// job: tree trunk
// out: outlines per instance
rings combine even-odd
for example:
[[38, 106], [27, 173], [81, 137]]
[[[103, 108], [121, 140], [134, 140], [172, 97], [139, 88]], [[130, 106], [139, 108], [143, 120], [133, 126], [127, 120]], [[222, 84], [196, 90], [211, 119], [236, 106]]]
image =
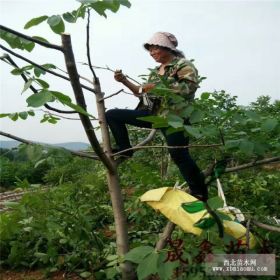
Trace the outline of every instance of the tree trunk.
[[[103, 143], [103, 149], [112, 162], [112, 169], [110, 170], [107, 169], [107, 176], [108, 186], [110, 194], [113, 210], [115, 224], [116, 234], [116, 239], [118, 254], [120, 256], [122, 256], [129, 251], [128, 231], [123, 199], [121, 191], [120, 183], [117, 169], [117, 165], [110, 155], [111, 155], [111, 148], [109, 132], [106, 120], [105, 114], [104, 95], [101, 91], [99, 80], [98, 79], [94, 81], [94, 87], [96, 95], [96, 102], [98, 114], [99, 123], [101, 128], [102, 139]], [[128, 262], [124, 262], [126, 263], [121, 264], [122, 272], [122, 279], [133, 279], [134, 276], [131, 264]]]
[[[94, 129], [88, 116], [80, 113], [79, 114], [82, 123], [90, 143], [93, 149], [99, 157], [107, 170], [107, 177], [109, 190], [111, 198], [115, 223], [117, 240], [117, 248], [119, 256], [123, 256], [129, 249], [127, 224], [119, 180], [116, 163], [110, 156], [111, 151], [109, 134], [108, 129], [106, 124], [104, 102], [102, 99], [103, 96], [98, 79], [96, 79], [95, 84], [98, 116], [101, 128], [104, 148], [102, 149], [95, 135]], [[71, 43], [70, 35], [62, 34], [62, 43], [66, 66], [75, 96], [77, 104], [86, 110], [86, 105], [77, 70]], [[122, 272], [122, 279], [127, 280], [134, 279], [134, 273], [130, 262], [126, 262], [121, 264]]]

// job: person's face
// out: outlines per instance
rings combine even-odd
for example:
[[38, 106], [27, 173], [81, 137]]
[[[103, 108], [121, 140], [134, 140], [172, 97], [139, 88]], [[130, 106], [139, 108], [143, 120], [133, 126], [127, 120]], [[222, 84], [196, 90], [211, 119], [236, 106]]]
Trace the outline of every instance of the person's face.
[[158, 46], [152, 45], [149, 48], [149, 52], [152, 57], [153, 57], [156, 62], [162, 63], [166, 62], [166, 61], [170, 56], [170, 51], [169, 51], [164, 48]]

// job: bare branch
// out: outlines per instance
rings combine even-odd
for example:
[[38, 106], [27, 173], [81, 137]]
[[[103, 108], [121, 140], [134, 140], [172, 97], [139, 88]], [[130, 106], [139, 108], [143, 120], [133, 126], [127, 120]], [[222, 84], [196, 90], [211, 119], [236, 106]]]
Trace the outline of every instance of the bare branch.
[[122, 88], [121, 90], [117, 91], [117, 92], [110, 95], [106, 97], [102, 98], [97, 101], [101, 102], [99, 101], [104, 101], [104, 100], [112, 97], [119, 94], [120, 93], [124, 91]]
[[276, 162], [280, 161], [280, 156], [276, 156], [278, 157], [266, 158], [262, 160], [257, 161], [253, 161], [249, 163], [241, 165], [234, 167], [226, 168], [225, 173], [233, 172], [249, 168], [264, 164]]
[[59, 50], [59, 51], [63, 51], [62, 47], [54, 44], [49, 44], [51, 43], [44, 42], [35, 38], [28, 36], [14, 30], [9, 28], [2, 25], [0, 25], [0, 30], [3, 30], [7, 32], [15, 35], [25, 39], [29, 41], [33, 42], [48, 48]]
[[[44, 107], [48, 109], [59, 113], [69, 114], [78, 113], [75, 111], [69, 111], [57, 109], [47, 104], [44, 104]], [[7, 54], [6, 54], [2, 57], [0, 57], [0, 59], [4, 61], [6, 60], [13, 66], [17, 68], [19, 68], [18, 66], [11, 57]], [[25, 74], [23, 73], [22, 72], [21, 76], [26, 83], [28, 80]], [[34, 92], [32, 93], [36, 93], [38, 92], [31, 84], [30, 89]]]
[[247, 223], [246, 224], [246, 252], [249, 250], [250, 246], [250, 227], [251, 219], [248, 219]]
[[[62, 116], [58, 114], [55, 114], [51, 112], [44, 110], [40, 110], [43, 112], [50, 115], [59, 117], [60, 118], [70, 120], [79, 120], [80, 122], [80, 119], [78, 118], [73, 118]], [[94, 118], [90, 118], [91, 121], [98, 121], [98, 119]]]
[[87, 36], [86, 44], [87, 48], [87, 52], [88, 64], [91, 71], [93, 75], [94, 79], [95, 82], [97, 79], [97, 77], [94, 70], [93, 69], [91, 61], [90, 52], [90, 42], [89, 44], [90, 38], [90, 34], [89, 36], [90, 32], [90, 9], [87, 9], [88, 16], [87, 19], [87, 28], [86, 26], [87, 34], [86, 32]]
[[172, 233], [175, 228], [175, 224], [169, 221], [168, 221], [164, 229], [164, 230], [160, 236], [160, 238], [156, 244], [155, 250], [156, 249], [158, 251], [164, 249], [167, 243], [167, 241], [171, 236]]
[[251, 220], [252, 223], [258, 227], [261, 228], [265, 229], [269, 231], [280, 232], [280, 227], [271, 225], [269, 225], [259, 222], [255, 220]]
[[[116, 71], [110, 68], [106, 65], [106, 67], [95, 66], [91, 66], [96, 69], [107, 70], [113, 72], [114, 72]], [[128, 75], [125, 75], [125, 77], [133, 81], [139, 85], [142, 84], [140, 83], [136, 80]], [[82, 65], [89, 65], [89, 64], [81, 62]]]
[[119, 152], [113, 154], [113, 156], [115, 156], [131, 150], [145, 149], [152, 148], [161, 148], [174, 149], [191, 148], [212, 148], [222, 146], [222, 144], [202, 144], [201, 145], [197, 144], [198, 145], [194, 145], [178, 146], [169, 146], [163, 145], [145, 146], [138, 146], [138, 145], [128, 149], [123, 150]]
[[152, 141], [155, 136], [157, 131], [156, 129], [152, 129], [147, 137], [148, 138], [146, 138], [141, 142], [136, 145], [136, 147], [140, 147], [143, 146]]
[[[57, 73], [51, 70], [47, 69], [36, 63], [16, 53], [12, 51], [0, 44], [0, 48], [1, 48], [11, 54], [31, 64], [44, 71], [61, 78], [65, 80], [69, 81], [71, 80], [67, 77], [63, 75]], [[89, 91], [93, 92], [95, 91], [91, 88], [81, 84], [81, 87], [87, 89]]]
[[[66, 66], [76, 100], [77, 104], [86, 110], [86, 104], [79, 78], [75, 62], [74, 54], [72, 48], [70, 35], [66, 34], [62, 34], [62, 43], [64, 51], [63, 51], [65, 59]], [[94, 129], [90, 120], [89, 117], [83, 114], [79, 113], [80, 118], [88, 138], [91, 145], [94, 150], [100, 159], [106, 167], [110, 172], [114, 173], [115, 168], [113, 166], [111, 161], [107, 155], [106, 155], [101, 147], [94, 131]]]
[[[44, 144], [37, 142], [32, 141], [21, 138], [11, 134], [0, 131], [0, 135], [1, 135], [8, 138], [13, 139], [25, 144], [32, 145], [49, 146], [48, 144]], [[61, 150], [65, 150], [75, 156], [77, 156], [91, 159], [98, 160], [100, 159], [96, 156], [93, 156], [88, 154], [84, 152], [81, 152], [73, 151], [60, 147], [53, 146], [53, 147]]]

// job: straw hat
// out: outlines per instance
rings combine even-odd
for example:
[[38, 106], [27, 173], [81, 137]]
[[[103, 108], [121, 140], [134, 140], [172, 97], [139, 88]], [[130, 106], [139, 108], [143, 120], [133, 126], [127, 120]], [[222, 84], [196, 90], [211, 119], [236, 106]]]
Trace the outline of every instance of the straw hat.
[[149, 41], [144, 44], [144, 48], [148, 50], [151, 45], [154, 45], [164, 47], [169, 49], [175, 52], [178, 52], [178, 50], [176, 47], [178, 46], [178, 42], [176, 38], [173, 34], [166, 32], [156, 32]]

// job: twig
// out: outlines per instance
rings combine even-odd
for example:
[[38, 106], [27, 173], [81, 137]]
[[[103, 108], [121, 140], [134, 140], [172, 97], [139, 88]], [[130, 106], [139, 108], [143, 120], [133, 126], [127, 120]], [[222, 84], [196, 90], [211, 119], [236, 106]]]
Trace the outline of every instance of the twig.
[[90, 9], [87, 9], [88, 16], [87, 19], [87, 28], [86, 26], [87, 34], [86, 32], [87, 36], [86, 44], [87, 46], [87, 52], [88, 64], [91, 71], [93, 75], [94, 79], [95, 82], [97, 79], [97, 77], [94, 70], [93, 69], [91, 61], [90, 52], [89, 38], [90, 24]]
[[152, 141], [155, 136], [157, 131], [156, 129], [152, 129], [147, 137], [141, 142], [136, 145], [136, 147], [140, 147], [143, 146]]
[[[69, 81], [71, 80], [67, 77], [57, 73], [51, 70], [47, 69], [36, 63], [14, 52], [5, 47], [1, 44], [0, 43], [0, 48], [1, 48], [11, 54], [31, 64], [44, 71], [61, 78], [65, 80]], [[89, 91], [94, 92], [94, 90], [93, 89], [82, 84], [81, 83], [81, 87], [87, 89]]]
[[251, 219], [248, 219], [247, 223], [246, 224], [246, 252], [249, 250], [250, 246], [249, 244], [250, 240], [250, 227]]
[[[106, 67], [95, 66], [91, 66], [96, 69], [107, 70], [113, 72], [114, 72], [116, 71], [110, 68], [106, 65]], [[126, 74], [125, 73], [125, 77], [133, 81], [139, 85], [140, 85], [142, 84], [138, 82], [138, 81]], [[79, 62], [83, 65], [88, 65], [87, 63], [81, 62]]]
[[[0, 131], [0, 135], [1, 135], [8, 138], [13, 139], [25, 144], [32, 145], [49, 146], [49, 145], [44, 144], [28, 140], [21, 138], [11, 134]], [[87, 154], [88, 153], [73, 151], [69, 150], [65, 148], [53, 146], [53, 147], [57, 149], [64, 150], [72, 154], [73, 155], [86, 158], [98, 160], [100, 159], [96, 156], [92, 156]]]
[[[82, 79], [88, 82], [93, 85], [94, 84], [93, 81], [90, 80], [90, 79], [83, 76], [79, 75], [80, 79]], [[66, 74], [68, 74], [67, 71], [64, 70], [59, 67], [56, 66], [56, 70], [57, 69]]]
[[[67, 68], [67, 71], [71, 80], [71, 85], [76, 99], [77, 105], [81, 106], [86, 111], [86, 103], [82, 88], [81, 86], [73, 52], [70, 35], [66, 34], [62, 34], [61, 39], [62, 37], [62, 44], [64, 51], [63, 51], [65, 59], [65, 63]], [[102, 162], [110, 172], [111, 170], [113, 175], [115, 169], [111, 160], [105, 153], [100, 145], [95, 133], [91, 122], [88, 116], [81, 113], [79, 113], [80, 118], [89, 141], [93, 149]]]
[[119, 94], [120, 93], [124, 91], [122, 88], [120, 91], [119, 89], [119, 91], [108, 96], [103, 98], [99, 99], [99, 102], [112, 97]]
[[256, 166], [261, 165], [268, 163], [270, 163], [280, 161], [280, 156], [276, 156], [278, 157], [266, 158], [262, 160], [257, 161], [253, 161], [249, 163], [233, 167], [229, 168], [226, 168], [225, 173], [233, 172], [245, 169]]
[[143, 149], [152, 148], [163, 148], [174, 149], [191, 148], [201, 148], [218, 147], [222, 145], [223, 144], [210, 144], [212, 145], [202, 144], [203, 145], [196, 144], [198, 145], [194, 145], [178, 146], [169, 146], [163, 145], [145, 146], [135, 146], [131, 148], [123, 150], [119, 152], [113, 154], [113, 156], [115, 156], [131, 150]]
[[175, 228], [175, 224], [169, 221], [168, 221], [164, 229], [164, 230], [160, 236], [160, 238], [156, 244], [155, 250], [156, 249], [158, 251], [164, 249], [167, 243], [167, 241], [171, 236], [172, 233]]
[[[57, 109], [47, 104], [44, 104], [44, 107], [48, 109], [59, 113], [69, 114], [78, 113], [75, 111], [69, 111]], [[7, 60], [9, 64], [17, 68], [19, 68], [18, 66], [11, 57], [7, 54], [3, 55], [5, 56], [0, 57], [0, 59], [6, 62], [6, 60]], [[24, 73], [22, 73], [21, 76], [26, 83], [28, 80]], [[36, 94], [38, 91], [31, 85], [29, 88]]]
[[9, 28], [2, 25], [0, 25], [0, 30], [3, 30], [7, 32], [15, 35], [25, 39], [29, 41], [33, 42], [48, 48], [55, 49], [61, 51], [63, 51], [62, 47], [57, 45], [48, 43], [49, 42], [44, 42], [35, 38], [28, 36], [14, 30]]
[[269, 231], [280, 232], [280, 227], [269, 225], [259, 222], [255, 220], [251, 220], [251, 224], [252, 223], [258, 227], [265, 229]]
[[[63, 116], [56, 114], [53, 113], [45, 110], [40, 110], [43, 112], [50, 115], [56, 116], [63, 119], [74, 120], [81, 120], [78, 118], [72, 118]], [[89, 118], [93, 121], [98, 121], [98, 119], [94, 118]]]

